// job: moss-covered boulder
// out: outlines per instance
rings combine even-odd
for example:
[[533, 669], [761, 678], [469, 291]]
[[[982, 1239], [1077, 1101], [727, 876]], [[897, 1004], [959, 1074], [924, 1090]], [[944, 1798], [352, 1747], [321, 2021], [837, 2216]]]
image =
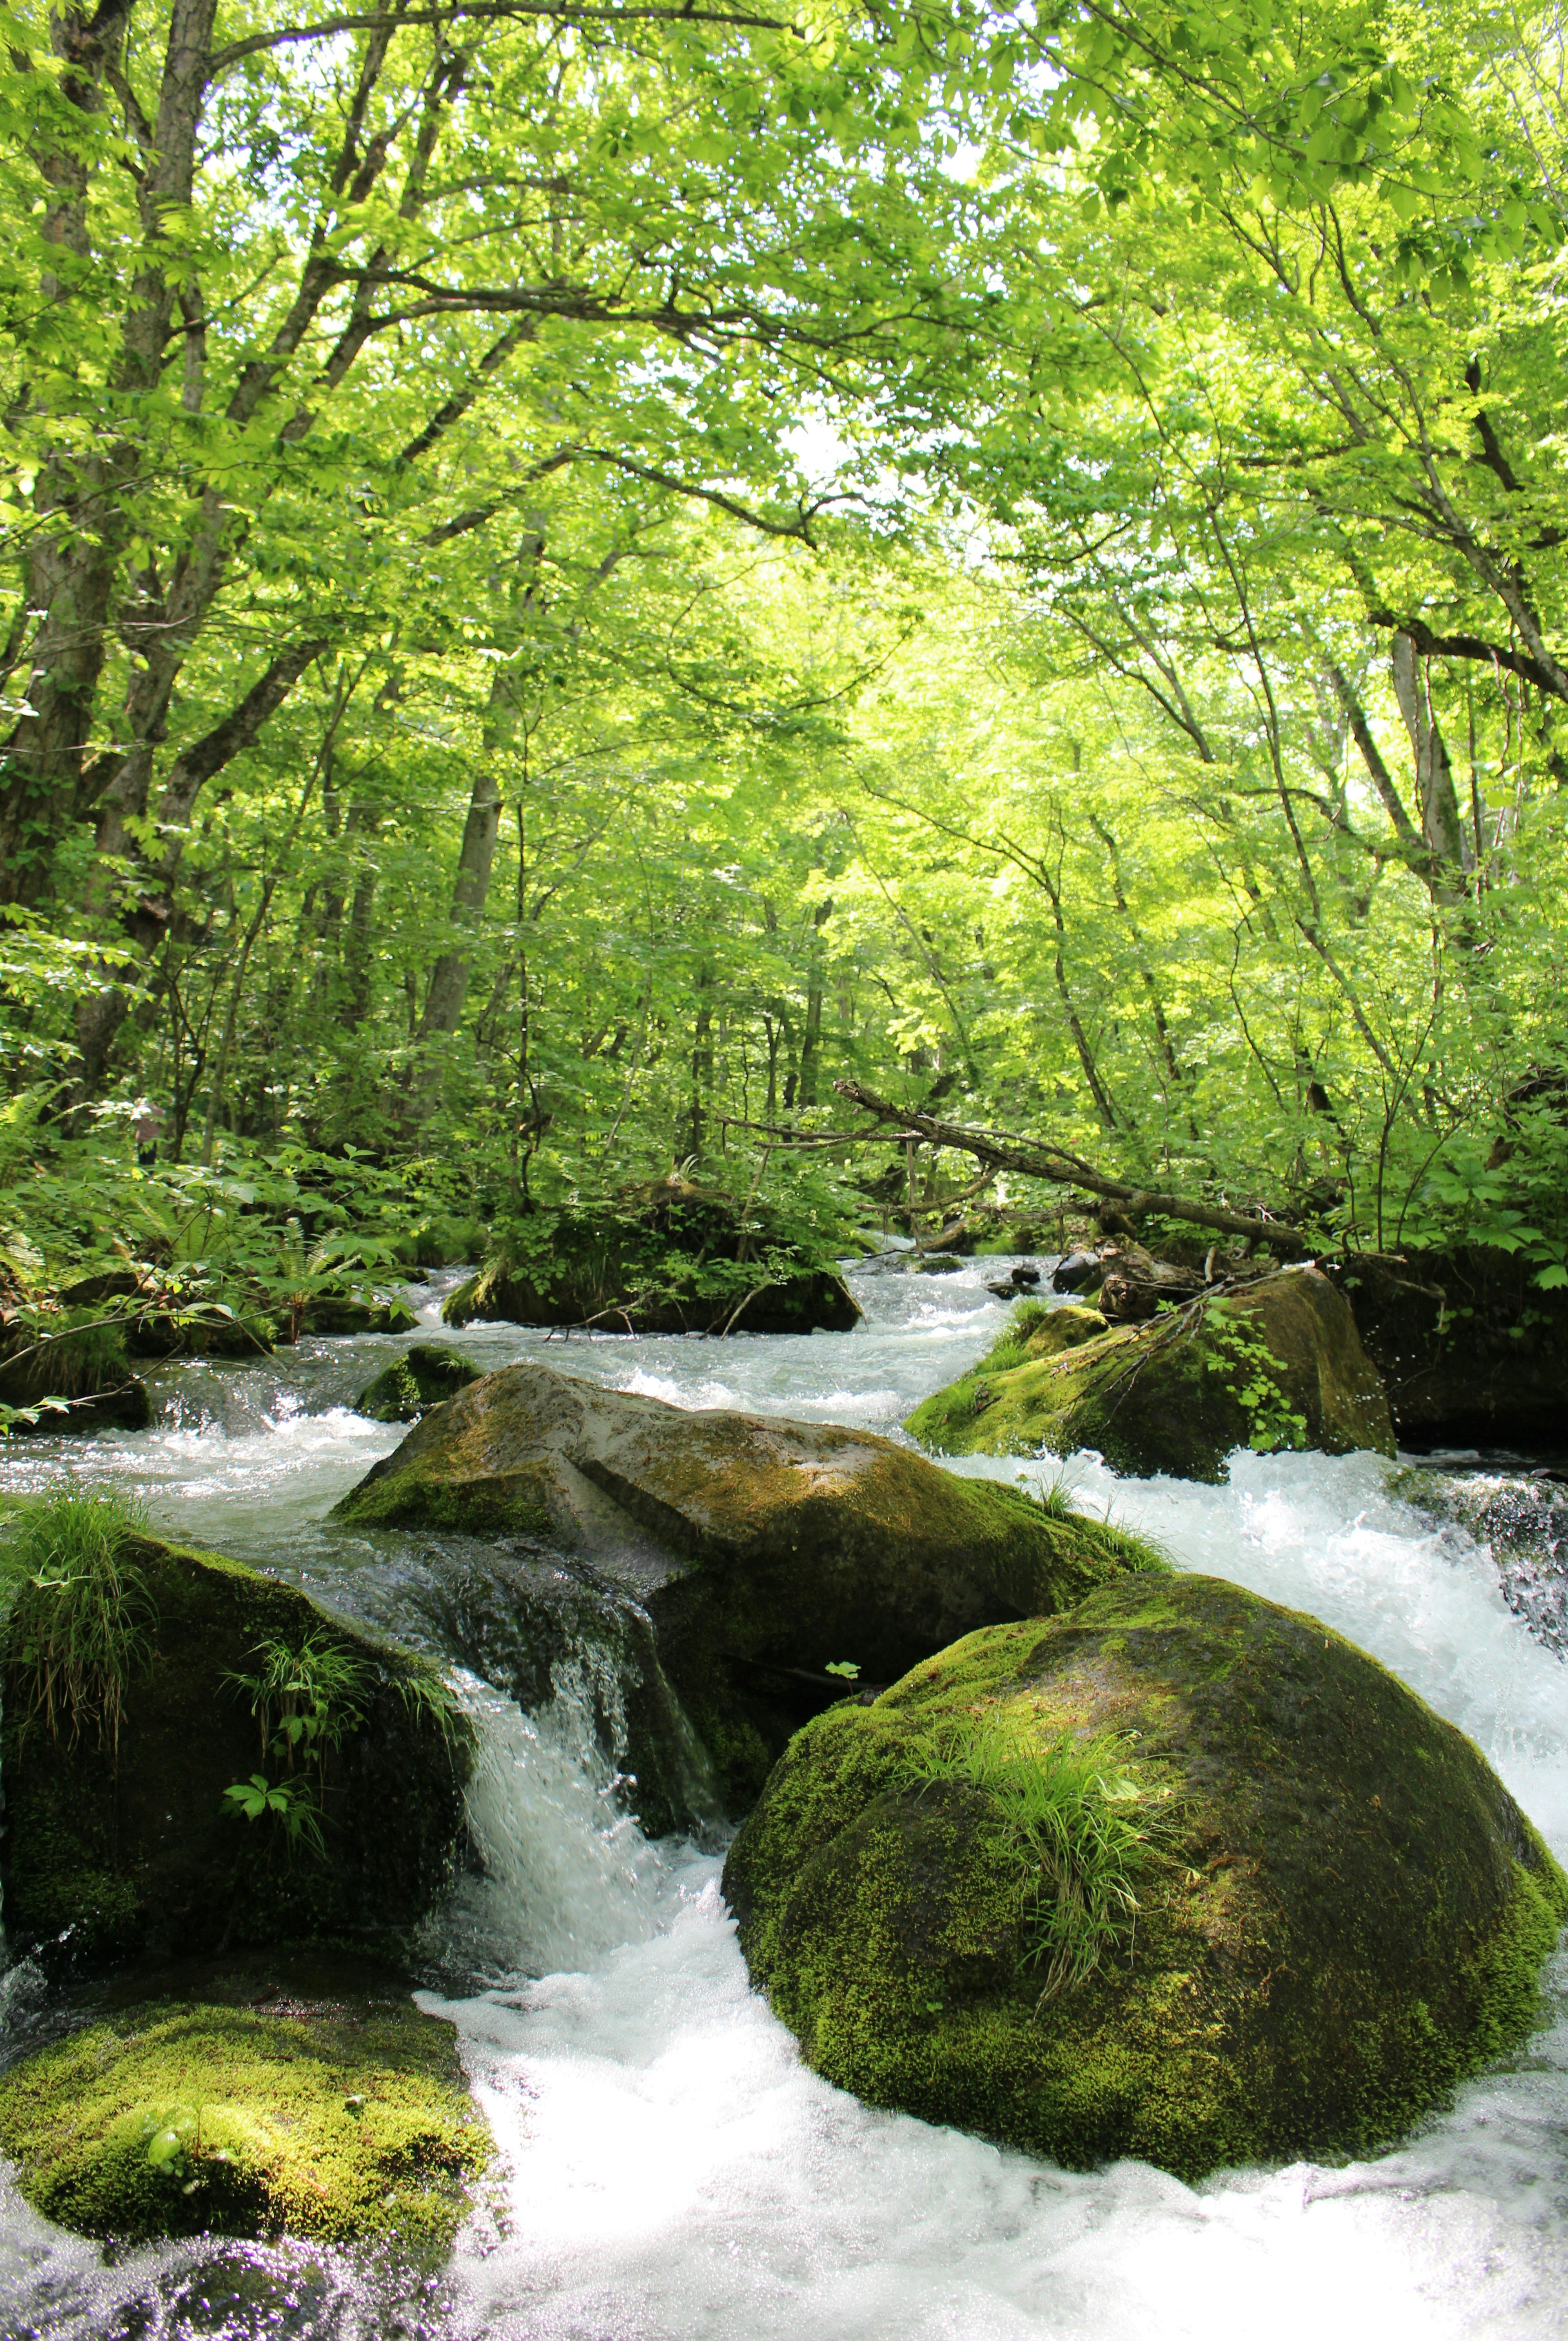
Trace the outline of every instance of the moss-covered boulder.
[[426, 2264], [447, 2253], [493, 2151], [487, 2129], [467, 2095], [451, 2025], [420, 2011], [393, 1980], [293, 1967], [265, 1980], [261, 2005], [239, 1997], [255, 1979], [215, 1977], [208, 1992], [138, 2000], [15, 2067], [0, 2082], [0, 2148], [15, 2163], [18, 2188], [38, 2212], [75, 2232], [125, 2245], [198, 2234], [381, 2244]]
[[417, 1329], [418, 1315], [402, 1300], [384, 1295], [348, 1293], [318, 1293], [306, 1301], [298, 1315], [297, 1329], [300, 1335], [339, 1336], [368, 1334], [401, 1334]]
[[1237, 1448], [1393, 1452], [1393, 1425], [1380, 1378], [1363, 1350], [1349, 1308], [1327, 1278], [1306, 1267], [1272, 1274], [1225, 1296], [1196, 1301], [1149, 1322], [1114, 1327], [1097, 1311], [1075, 1306], [1045, 1312], [1026, 1302], [990, 1353], [959, 1380], [921, 1404], [904, 1424], [912, 1435], [936, 1452], [1010, 1454], [1098, 1450], [1118, 1472], [1222, 1481], [1227, 1456]]
[[542, 1210], [513, 1222], [496, 1253], [443, 1304], [443, 1320], [455, 1328], [484, 1319], [561, 1328], [590, 1325], [608, 1332], [794, 1334], [852, 1330], [863, 1314], [835, 1269], [803, 1251], [800, 1241], [769, 1213], [672, 1176], [598, 1211]]
[[[25, 1581], [4, 1629], [4, 1717], [0, 1749], [6, 1804], [0, 1870], [6, 1938], [14, 1954], [32, 1949], [89, 1964], [174, 1956], [293, 1938], [366, 1935], [417, 1922], [449, 1883], [456, 1858], [473, 1734], [429, 1662], [355, 1632], [293, 1588], [230, 1559], [130, 1535], [119, 1552], [119, 1615], [135, 1640], [118, 1725], [70, 1709], [57, 1679], [52, 1729], [45, 1673], [57, 1595]], [[312, 1692], [280, 1689], [264, 1702], [238, 1679], [260, 1679], [275, 1653], [286, 1661], [314, 1651], [339, 1662], [324, 1711]], [[251, 1819], [227, 1791], [259, 1776], [285, 1797]], [[305, 1716], [290, 1763], [287, 1719]]]
[[335, 1509], [348, 1523], [540, 1536], [614, 1574], [649, 1612], [666, 1675], [718, 1766], [732, 1808], [744, 1808], [794, 1726], [845, 1687], [827, 1669], [848, 1666], [861, 1684], [883, 1684], [974, 1626], [1062, 1609], [1124, 1571], [1163, 1566], [1148, 1549], [1101, 1523], [1062, 1515], [994, 1482], [956, 1478], [904, 1447], [868, 1432], [723, 1411], [689, 1412], [652, 1398], [604, 1389], [529, 1362], [483, 1378], [422, 1420]]
[[480, 1370], [457, 1350], [436, 1344], [416, 1343], [394, 1360], [360, 1392], [355, 1402], [356, 1411], [373, 1420], [386, 1422], [413, 1422], [478, 1378]]
[[[1026, 2147], [1076, 2168], [1134, 2155], [1192, 2180], [1224, 2163], [1365, 2152], [1398, 2136], [1469, 2072], [1518, 2042], [1535, 2020], [1537, 1974], [1568, 1911], [1568, 1881], [1475, 1748], [1373, 1659], [1318, 1622], [1213, 1578], [1183, 1576], [1107, 1586], [1065, 1617], [1003, 1626], [966, 1638], [865, 1707], [820, 1716], [793, 1741], [732, 1848], [724, 1879], [751, 1972], [817, 2070], [865, 2099]], [[1019, 1818], [1048, 1808], [1064, 1817], [1060, 1835]]]
[[11, 1317], [0, 1322], [0, 1404], [21, 1417], [10, 1426], [15, 1431], [77, 1431], [112, 1428], [141, 1430], [152, 1423], [154, 1409], [147, 1385], [133, 1372], [127, 1350], [125, 1324], [116, 1319], [105, 1322], [105, 1305], [88, 1302]]

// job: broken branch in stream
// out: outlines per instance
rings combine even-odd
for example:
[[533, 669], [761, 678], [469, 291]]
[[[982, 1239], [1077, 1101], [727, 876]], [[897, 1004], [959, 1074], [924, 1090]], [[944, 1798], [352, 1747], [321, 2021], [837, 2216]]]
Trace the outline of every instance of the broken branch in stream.
[[895, 1125], [891, 1135], [967, 1153], [989, 1168], [1054, 1184], [1075, 1186], [1116, 1205], [1130, 1218], [1153, 1213], [1248, 1240], [1288, 1260], [1305, 1257], [1310, 1247], [1300, 1230], [1286, 1221], [1258, 1212], [1240, 1212], [1168, 1192], [1143, 1189], [1104, 1174], [1070, 1151], [1015, 1136], [944, 1122], [928, 1114], [895, 1105], [853, 1081], [835, 1081], [835, 1091], [881, 1122]]

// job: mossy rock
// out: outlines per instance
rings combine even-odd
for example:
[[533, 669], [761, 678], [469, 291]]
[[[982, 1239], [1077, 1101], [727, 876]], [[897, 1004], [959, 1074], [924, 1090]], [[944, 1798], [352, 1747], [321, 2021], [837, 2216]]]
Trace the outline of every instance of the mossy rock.
[[318, 1998], [290, 1980], [269, 2006], [246, 2006], [226, 1997], [162, 1997], [133, 2004], [17, 2065], [0, 2082], [0, 2147], [16, 2165], [18, 2189], [35, 2210], [76, 2233], [125, 2245], [201, 2234], [261, 2238], [287, 2235], [334, 2245], [374, 2242], [424, 2265], [445, 2256], [494, 2151], [486, 2127], [467, 2096], [452, 2025], [423, 2013], [394, 1985]]
[[760, 1205], [744, 1211], [733, 1200], [674, 1178], [657, 1182], [617, 1211], [544, 1211], [514, 1228], [511, 1249], [501, 1250], [447, 1298], [441, 1315], [454, 1328], [484, 1319], [561, 1328], [591, 1324], [604, 1332], [793, 1334], [852, 1330], [863, 1313], [835, 1269], [803, 1257]]
[[1267, 1276], [1233, 1294], [1150, 1322], [1114, 1328], [1094, 1310], [1025, 1304], [992, 1351], [958, 1381], [924, 1402], [906, 1420], [905, 1430], [937, 1453], [1065, 1454], [1094, 1449], [1118, 1472], [1223, 1482], [1227, 1457], [1237, 1448], [1394, 1452], [1393, 1427], [1380, 1378], [1363, 1350], [1349, 1308], [1328, 1279], [1309, 1267]]
[[[49, 1596], [25, 1586], [5, 1627], [4, 1720], [0, 1734], [6, 1825], [0, 1853], [5, 1931], [11, 1949], [94, 1965], [313, 1936], [356, 1936], [414, 1925], [451, 1883], [463, 1825], [463, 1789], [472, 1766], [472, 1728], [459, 1713], [442, 1713], [444, 1687], [427, 1661], [379, 1642], [329, 1617], [298, 1590], [230, 1559], [135, 1536], [125, 1547], [124, 1560], [141, 1573], [155, 1618], [148, 1662], [128, 1684], [116, 1755], [85, 1728], [74, 1747], [35, 1712], [37, 1645]], [[277, 1783], [285, 1771], [263, 1748], [250, 1696], [230, 1679], [258, 1671], [257, 1645], [279, 1641], [296, 1651], [310, 1636], [320, 1636], [360, 1667], [362, 1727], [325, 1756], [319, 1794], [326, 1858], [288, 1843], [274, 1821], [238, 1818], [225, 1789], [260, 1772]]]
[[868, 1432], [723, 1411], [692, 1412], [642, 1395], [607, 1390], [528, 1362], [481, 1379], [423, 1420], [337, 1507], [334, 1517], [352, 1524], [540, 1537], [616, 1577], [653, 1619], [663, 1669], [718, 1768], [731, 1810], [745, 1808], [794, 1728], [843, 1689], [829, 1665], [856, 1666], [862, 1684], [884, 1684], [974, 1626], [1064, 1609], [1124, 1572], [1165, 1566], [1151, 1549], [1101, 1522], [1057, 1514], [1015, 1489], [950, 1474], [903, 1446]]
[[103, 1322], [103, 1304], [89, 1302], [66, 1308], [35, 1325], [12, 1321], [0, 1330], [0, 1404], [19, 1410], [39, 1410], [35, 1423], [16, 1422], [15, 1431], [62, 1432], [118, 1428], [135, 1430], [149, 1427], [155, 1412], [147, 1385], [131, 1371], [123, 1322]]
[[317, 1294], [305, 1305], [298, 1322], [301, 1335], [344, 1336], [368, 1334], [400, 1334], [416, 1330], [419, 1320], [415, 1312], [402, 1300], [355, 1295]]
[[[794, 1738], [731, 1849], [724, 1881], [751, 1972], [817, 2071], [865, 2099], [1027, 2147], [1075, 2168], [1132, 2155], [1193, 2181], [1222, 2164], [1370, 2153], [1429, 2113], [1465, 2075], [1519, 2043], [1537, 2018], [1537, 1976], [1568, 1910], [1568, 1880], [1473, 1744], [1373, 1659], [1319, 1622], [1213, 1578], [1186, 1576], [1107, 1586], [1068, 1615], [974, 1633], [865, 1707], [822, 1715]], [[1045, 1761], [1061, 1735], [1119, 1734], [1153, 1821], [1131, 1943], [1051, 1997], [1030, 1954], [1057, 1892], [987, 1793], [951, 1781], [922, 1791], [908, 1772], [915, 1749], [984, 1720], [1013, 1730]]]
[[415, 1343], [390, 1364], [361, 1391], [355, 1402], [355, 1410], [370, 1420], [384, 1422], [412, 1422], [480, 1377], [478, 1370], [458, 1351], [434, 1344]]
[[1384, 1378], [1402, 1446], [1416, 1449], [1494, 1446], [1513, 1450], [1558, 1452], [1563, 1446], [1563, 1391], [1568, 1383], [1568, 1290], [1543, 1290], [1537, 1281], [1538, 1267], [1526, 1251], [1511, 1254], [1488, 1244], [1394, 1255], [1350, 1254], [1328, 1268], [1351, 1305], [1366, 1353]]

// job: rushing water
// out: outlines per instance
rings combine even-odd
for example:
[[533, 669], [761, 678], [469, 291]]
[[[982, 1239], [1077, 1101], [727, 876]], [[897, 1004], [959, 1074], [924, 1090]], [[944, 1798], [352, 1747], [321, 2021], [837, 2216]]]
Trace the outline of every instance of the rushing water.
[[[1568, 1958], [1553, 1963], [1550, 2025], [1398, 2151], [1366, 2163], [1233, 2171], [1193, 2188], [1138, 2163], [1081, 2176], [854, 2102], [816, 2078], [747, 1984], [710, 1851], [644, 1839], [618, 1809], [587, 1663], [555, 1668], [551, 1695], [528, 1712], [443, 1650], [480, 1725], [484, 1751], [470, 1808], [489, 1875], [467, 1884], [431, 1937], [451, 1997], [424, 1997], [457, 2024], [470, 2077], [505, 2153], [504, 2178], [439, 2281], [414, 2284], [370, 2260], [297, 2248], [165, 2246], [104, 2266], [96, 2251], [40, 2220], [0, 2181], [0, 2334], [124, 2341], [138, 2336], [494, 2336], [505, 2341], [1453, 2341], [1568, 2332]], [[1069, 1467], [1079, 1499], [1157, 1537], [1180, 1566], [1212, 1571], [1324, 1618], [1377, 1655], [1478, 1743], [1563, 1857], [1568, 1854], [1568, 1665], [1505, 1599], [1487, 1546], [1396, 1499], [1374, 1458], [1235, 1458], [1226, 1488], [1116, 1480], [1092, 1457]], [[355, 1416], [351, 1399], [398, 1343], [323, 1340], [255, 1368], [167, 1371], [159, 1425], [141, 1434], [34, 1441], [0, 1459], [0, 1488], [18, 1492], [62, 1479], [137, 1490], [159, 1529], [265, 1563], [333, 1603], [439, 1649], [418, 1539], [325, 1529], [325, 1512], [400, 1435]], [[451, 1337], [485, 1368], [539, 1354], [567, 1370], [693, 1406], [727, 1405], [886, 1429], [985, 1347], [1006, 1311], [984, 1290], [992, 1261], [940, 1279], [856, 1272], [867, 1321], [847, 1337], [556, 1340], [500, 1326]], [[0, 2023], [25, 2028], [32, 2010], [25, 1969], [0, 1988]], [[1012, 1478], [1026, 1467], [976, 1459], [959, 1468]], [[440, 1291], [415, 1295], [434, 1324]]]

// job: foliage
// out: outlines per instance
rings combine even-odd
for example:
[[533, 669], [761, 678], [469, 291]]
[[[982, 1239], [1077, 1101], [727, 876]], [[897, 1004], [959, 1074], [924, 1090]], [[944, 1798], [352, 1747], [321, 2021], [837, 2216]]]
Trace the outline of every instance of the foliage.
[[[81, 12], [17, 15], [0, 96], [29, 134], [5, 149], [7, 448], [0, 480], [1, 1300], [127, 1258], [175, 1309], [225, 1307], [296, 1330], [310, 1302], [494, 1226], [526, 1249], [551, 1211], [614, 1215], [623, 1189], [682, 1163], [814, 1255], [867, 1218], [939, 1210], [974, 1174], [893, 1144], [819, 1149], [834, 1078], [1043, 1134], [1129, 1180], [1285, 1211], [1326, 1248], [1485, 1243], [1524, 1254], [1546, 1290], [1568, 1280], [1562, 785], [1568, 772], [1559, 195], [1568, 143], [1554, 16], [1343, 0], [1178, 16], [1136, 5], [1053, 15], [954, 5], [902, 23], [836, 4], [794, 32], [730, 12], [629, 19], [565, 1], [329, 32], [256, 18], [181, 75], [165, 0], [138, 0], [135, 39]], [[159, 1161], [138, 1161], [134, 1124], [160, 1106]]]
[[1126, 1736], [1106, 1731], [1085, 1738], [1066, 1731], [1041, 1743], [1016, 1719], [984, 1715], [951, 1724], [939, 1736], [915, 1743], [905, 1758], [907, 1776], [923, 1788], [955, 1781], [988, 1798], [1003, 1815], [1018, 1856], [1032, 1877], [1025, 1925], [1027, 1963], [1044, 1968], [1042, 2001], [1084, 1982], [1104, 1958], [1131, 1948], [1139, 1908], [1135, 1881], [1153, 1843], [1149, 1790], [1130, 1768], [1131, 1741]]
[[149, 1664], [158, 1619], [143, 1574], [126, 1548], [146, 1527], [140, 1507], [118, 1496], [81, 1497], [65, 1489], [22, 1507], [15, 1533], [0, 1551], [0, 1570], [15, 1597], [12, 1632], [13, 1662], [29, 1686], [29, 1715], [41, 1718], [51, 1738], [75, 1748], [88, 1727], [115, 1765], [126, 1690], [135, 1675]]
[[233, 1784], [223, 1792], [235, 1816], [250, 1821], [267, 1820], [276, 1825], [291, 1858], [296, 1847], [303, 1843], [317, 1861], [325, 1862], [327, 1851], [321, 1824], [321, 1810], [315, 1792], [309, 1783], [297, 1781], [273, 1784], [259, 1771], [245, 1782]]
[[1284, 1368], [1261, 1333], [1238, 1320], [1230, 1303], [1223, 1297], [1203, 1302], [1202, 1311], [1204, 1340], [1203, 1357], [1203, 1370], [1216, 1374], [1252, 1422], [1249, 1444], [1256, 1453], [1303, 1448], [1308, 1444], [1308, 1424], [1305, 1415], [1291, 1408], [1279, 1379]]

